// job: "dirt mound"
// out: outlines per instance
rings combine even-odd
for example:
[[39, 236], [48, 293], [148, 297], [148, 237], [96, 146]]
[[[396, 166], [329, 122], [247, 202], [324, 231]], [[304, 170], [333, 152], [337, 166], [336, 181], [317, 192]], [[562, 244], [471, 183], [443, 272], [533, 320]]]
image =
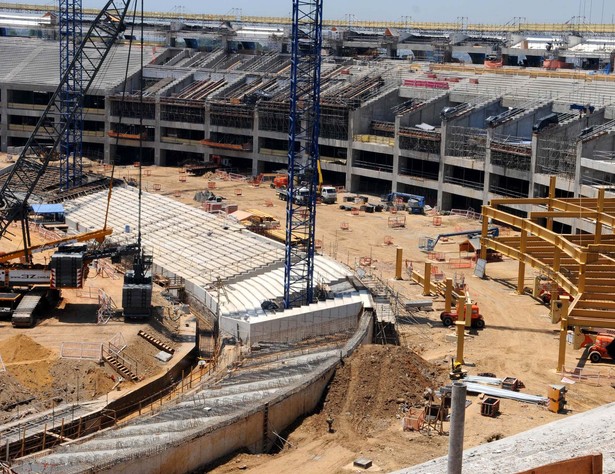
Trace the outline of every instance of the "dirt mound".
[[27, 336], [22, 334], [18, 334], [0, 342], [0, 355], [5, 364], [36, 360], [40, 360], [48, 358], [51, 354], [50, 350], [42, 346]]
[[391, 422], [409, 406], [417, 405], [423, 403], [423, 393], [427, 387], [434, 388], [439, 385], [440, 377], [438, 369], [407, 348], [395, 346], [364, 345], [357, 350], [336, 373], [330, 384], [320, 415], [340, 421], [333, 423], [339, 428], [348, 428], [358, 434], [368, 437], [389, 426]]

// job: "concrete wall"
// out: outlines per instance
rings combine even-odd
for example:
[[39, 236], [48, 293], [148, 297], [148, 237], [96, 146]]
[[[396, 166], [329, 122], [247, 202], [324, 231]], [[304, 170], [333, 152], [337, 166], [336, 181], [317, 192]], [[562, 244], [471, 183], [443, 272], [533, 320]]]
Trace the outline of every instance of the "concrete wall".
[[[241, 414], [222, 422], [218, 425], [202, 432], [189, 436], [179, 444], [166, 449], [140, 453], [139, 457], [132, 458], [122, 463], [98, 467], [98, 472], [113, 474], [182, 474], [199, 469], [221, 457], [243, 448], [256, 452], [263, 447], [263, 436], [265, 432], [270, 436], [272, 431], [280, 433], [299, 417], [314, 410], [321, 398], [324, 391], [335, 371], [338, 361], [332, 360], [309, 378], [288, 392], [273, 399], [268, 402], [268, 423], [265, 427], [264, 406]], [[360, 329], [341, 352], [343, 356], [349, 355], [364, 341], [372, 324], [372, 312], [365, 314], [361, 320]]]
[[261, 341], [290, 343], [307, 339], [311, 337], [333, 334], [348, 330], [356, 329], [357, 323], [357, 315], [361, 312], [362, 303], [357, 297], [353, 300], [344, 301], [336, 300], [328, 300], [311, 305], [307, 307], [295, 308], [278, 313], [244, 319], [224, 317], [220, 317], [220, 328], [223, 334], [232, 335], [240, 339], [245, 343], [254, 344]]

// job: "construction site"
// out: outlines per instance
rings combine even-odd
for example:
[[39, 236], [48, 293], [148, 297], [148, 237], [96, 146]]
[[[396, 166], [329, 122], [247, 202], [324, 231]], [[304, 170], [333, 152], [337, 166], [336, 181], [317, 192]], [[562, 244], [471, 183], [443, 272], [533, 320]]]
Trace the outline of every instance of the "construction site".
[[[333, 23], [322, 20], [322, 2], [293, 3], [296, 20], [264, 18], [178, 18], [145, 12], [141, 31], [129, 19], [130, 1], [108, 3], [102, 10], [81, 9], [80, 2], [63, 2], [50, 15], [43, 6], [0, 4], [0, 56], [8, 66], [0, 75], [0, 467], [3, 473], [376, 472], [497, 472], [502, 473], [615, 472], [615, 440], [608, 428], [615, 420], [615, 335], [613, 154], [615, 33], [610, 25], [516, 25]], [[555, 52], [546, 43], [553, 34], [564, 38]], [[452, 59], [463, 52], [471, 59], [466, 65]]]

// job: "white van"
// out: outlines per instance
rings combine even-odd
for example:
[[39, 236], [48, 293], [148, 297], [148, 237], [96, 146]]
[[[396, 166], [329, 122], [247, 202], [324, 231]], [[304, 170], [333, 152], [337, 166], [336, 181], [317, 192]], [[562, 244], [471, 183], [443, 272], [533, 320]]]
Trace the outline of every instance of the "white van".
[[337, 201], [337, 195], [336, 188], [332, 186], [323, 186], [321, 189], [321, 194], [322, 202], [326, 204], [335, 204]]

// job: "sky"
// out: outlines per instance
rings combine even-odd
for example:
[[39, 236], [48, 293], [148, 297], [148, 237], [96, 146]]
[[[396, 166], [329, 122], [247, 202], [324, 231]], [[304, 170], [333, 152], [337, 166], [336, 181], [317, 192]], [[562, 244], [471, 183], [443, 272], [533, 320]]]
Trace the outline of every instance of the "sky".
[[[480, 23], [496, 23], [519, 22], [518, 18], [522, 18], [521, 22], [549, 23], [554, 22], [563, 23], [576, 17], [575, 24], [581, 16], [586, 22], [603, 23], [613, 23], [615, 19], [615, 0], [422, 0], [323, 0], [324, 19], [415, 21]], [[224, 1], [216, 0], [143, 0], [145, 11], [172, 11], [189, 13], [226, 14], [253, 16], [289, 16], [292, 9], [292, 0], [228, 0]], [[107, 3], [103, 0], [82, 0], [83, 7], [100, 8]], [[54, 5], [54, 2], [42, 0], [20, 0], [21, 3]]]

